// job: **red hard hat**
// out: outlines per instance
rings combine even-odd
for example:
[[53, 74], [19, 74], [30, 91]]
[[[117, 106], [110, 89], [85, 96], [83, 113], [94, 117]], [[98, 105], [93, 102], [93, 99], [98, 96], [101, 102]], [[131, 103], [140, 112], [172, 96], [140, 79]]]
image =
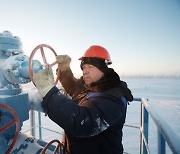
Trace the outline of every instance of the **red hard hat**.
[[85, 52], [83, 56], [80, 58], [78, 59], [81, 60], [82, 60], [87, 57], [87, 58], [90, 57], [99, 58], [104, 59], [107, 64], [112, 64], [112, 62], [110, 56], [108, 52], [104, 47], [96, 45], [92, 45], [94, 46], [89, 47]]

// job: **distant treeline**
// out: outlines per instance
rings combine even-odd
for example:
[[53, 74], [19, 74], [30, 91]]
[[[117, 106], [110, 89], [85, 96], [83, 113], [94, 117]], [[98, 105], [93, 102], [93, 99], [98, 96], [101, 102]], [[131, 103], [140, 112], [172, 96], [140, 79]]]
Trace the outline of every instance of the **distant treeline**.
[[162, 79], [160, 78], [165, 79], [180, 79], [180, 75], [120, 75], [120, 77], [125, 78], [144, 78], [142, 79], [148, 78], [146, 79], [153, 78], [158, 78]]

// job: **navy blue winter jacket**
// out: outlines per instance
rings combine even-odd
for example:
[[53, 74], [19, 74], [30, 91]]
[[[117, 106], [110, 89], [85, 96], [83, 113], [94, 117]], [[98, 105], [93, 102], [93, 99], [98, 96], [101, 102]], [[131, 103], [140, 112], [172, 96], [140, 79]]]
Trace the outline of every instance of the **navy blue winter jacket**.
[[[125, 122], [127, 105], [127, 101], [132, 101], [133, 97], [125, 82], [121, 81], [115, 72], [112, 70], [108, 77], [107, 76], [89, 89], [85, 88], [80, 94], [74, 95], [73, 99], [68, 98], [59, 92], [59, 90], [55, 87], [52, 88], [43, 99], [42, 105], [51, 120], [52, 120], [65, 130], [66, 136], [66, 142], [65, 149], [67, 153], [74, 154], [119, 154], [123, 153], [122, 138], [122, 129]], [[111, 84], [106, 84], [107, 86], [103, 85], [107, 82], [107, 78]], [[112, 81], [110, 77], [114, 77]], [[114, 85], [114, 79], [116, 81]]]

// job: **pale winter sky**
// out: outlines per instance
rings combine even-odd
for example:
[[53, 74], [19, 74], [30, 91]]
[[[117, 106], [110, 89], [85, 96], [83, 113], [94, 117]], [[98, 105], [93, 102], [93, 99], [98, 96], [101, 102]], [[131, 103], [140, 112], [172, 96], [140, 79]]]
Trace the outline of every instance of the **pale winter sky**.
[[110, 53], [113, 63], [111, 66], [121, 75], [180, 75], [180, 0], [151, 0], [147, 1], [141, 0], [27, 0], [0, 0], [0, 34], [5, 30], [11, 31], [13, 35], [20, 37], [23, 44], [24, 53], [29, 56], [33, 49], [38, 45], [44, 43], [49, 45], [55, 49], [58, 54], [67, 54], [71, 56], [72, 60], [71, 67], [75, 75], [81, 75], [81, 70], [79, 66], [80, 62], [78, 58], [82, 56], [85, 50], [90, 46], [95, 44], [104, 46]]

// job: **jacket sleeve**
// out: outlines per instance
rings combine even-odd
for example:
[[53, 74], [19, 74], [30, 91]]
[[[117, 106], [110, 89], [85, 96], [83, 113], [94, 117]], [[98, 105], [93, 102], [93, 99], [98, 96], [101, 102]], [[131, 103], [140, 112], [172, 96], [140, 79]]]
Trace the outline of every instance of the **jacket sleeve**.
[[[50, 119], [52, 120], [65, 130], [67, 132], [73, 136], [80, 137], [85, 137], [97, 135], [105, 130], [112, 125], [117, 121], [117, 117], [121, 117], [125, 111], [125, 107], [123, 107], [123, 103], [116, 103], [118, 102], [113, 103], [106, 101], [106, 104], [103, 99], [102, 102], [98, 103], [93, 99], [89, 100], [82, 106], [78, 105], [60, 93], [56, 87], [53, 87], [44, 98], [42, 104], [44, 108], [45, 108]], [[102, 105], [104, 105], [103, 109]]]
[[84, 83], [81, 77], [81, 79], [76, 79], [73, 74], [71, 69], [70, 68], [66, 70], [61, 72], [60, 73], [59, 81], [60, 81], [63, 87], [67, 93], [71, 96], [75, 96], [81, 92], [84, 87]]

